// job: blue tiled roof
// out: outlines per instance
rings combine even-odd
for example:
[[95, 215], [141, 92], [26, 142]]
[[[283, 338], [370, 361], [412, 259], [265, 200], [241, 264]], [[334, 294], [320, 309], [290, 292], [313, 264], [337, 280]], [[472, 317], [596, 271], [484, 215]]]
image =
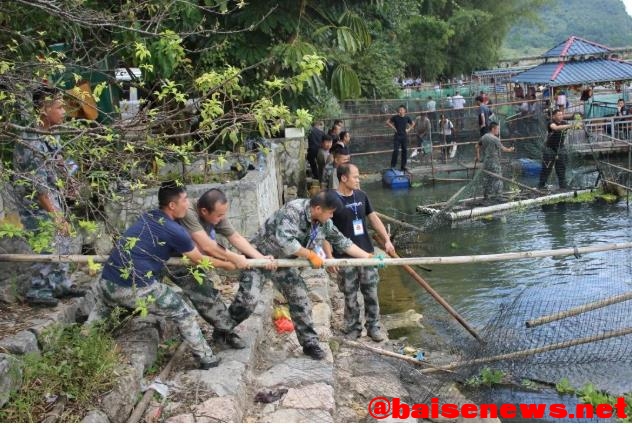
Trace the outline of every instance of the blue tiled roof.
[[603, 82], [632, 80], [632, 63], [618, 60], [598, 59], [593, 60], [564, 62], [544, 63], [536, 66], [515, 76], [511, 79], [513, 82], [549, 85], [554, 86], [560, 86], [586, 84]]
[[568, 39], [549, 50], [541, 56], [546, 57], [563, 57], [581, 55], [591, 55], [607, 53], [612, 50], [606, 46], [574, 36], [570, 36]]

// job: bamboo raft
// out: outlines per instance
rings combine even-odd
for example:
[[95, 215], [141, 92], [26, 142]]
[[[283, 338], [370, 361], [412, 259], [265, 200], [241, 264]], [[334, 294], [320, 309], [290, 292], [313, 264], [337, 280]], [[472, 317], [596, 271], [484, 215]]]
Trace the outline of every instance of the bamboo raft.
[[[417, 206], [417, 211], [430, 215], [440, 215], [450, 221], [456, 221], [476, 219], [499, 213], [531, 206], [554, 202], [574, 197], [586, 193], [591, 193], [590, 189], [551, 194], [546, 194], [540, 195], [532, 191], [516, 193], [504, 193], [496, 199], [492, 200], [479, 197], [464, 199], [456, 203], [450, 207], [448, 202]], [[447, 206], [450, 210], [445, 210]]]

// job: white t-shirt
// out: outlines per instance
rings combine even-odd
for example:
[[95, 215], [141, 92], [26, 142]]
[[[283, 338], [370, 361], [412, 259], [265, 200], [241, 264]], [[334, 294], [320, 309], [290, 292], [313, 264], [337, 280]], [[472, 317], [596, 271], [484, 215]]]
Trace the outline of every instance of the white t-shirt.
[[446, 119], [445, 122], [441, 123], [442, 122], [439, 123], [440, 127], [439, 129], [441, 134], [447, 135], [451, 135], [452, 133], [453, 126], [452, 122], [448, 119]]
[[463, 109], [466, 102], [464, 98], [464, 97], [459, 94], [460, 95], [455, 95], [452, 99], [453, 108], [456, 109]]

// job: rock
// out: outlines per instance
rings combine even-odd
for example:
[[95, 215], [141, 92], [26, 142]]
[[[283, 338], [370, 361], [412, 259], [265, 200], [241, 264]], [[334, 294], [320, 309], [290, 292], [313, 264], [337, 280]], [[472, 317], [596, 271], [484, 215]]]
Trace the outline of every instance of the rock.
[[35, 334], [29, 331], [21, 331], [14, 335], [3, 338], [0, 342], [0, 348], [5, 350], [13, 354], [21, 355], [33, 352], [39, 352], [38, 342]]
[[120, 369], [116, 385], [102, 400], [102, 409], [107, 415], [111, 422], [126, 422], [137, 400], [140, 390], [140, 380], [142, 376], [135, 367], [125, 366]]
[[285, 408], [327, 410], [325, 411], [333, 412], [335, 408], [334, 391], [333, 387], [324, 383], [318, 383], [296, 388], [290, 388], [282, 401], [282, 406]]
[[261, 422], [295, 423], [324, 422], [334, 422], [333, 417], [328, 412], [316, 410], [284, 409], [279, 409], [273, 413], [265, 416], [262, 418]]
[[125, 332], [117, 339], [117, 343], [122, 347], [127, 357], [130, 358], [130, 363], [139, 368], [138, 372], [142, 374], [156, 361], [158, 349], [158, 344], [160, 343], [157, 320], [151, 315], [146, 318], [134, 318], [128, 325]]
[[199, 386], [212, 391], [221, 397], [235, 395], [243, 392], [245, 365], [240, 362], [223, 360], [218, 367], [207, 370], [189, 370], [179, 374], [174, 378], [176, 386], [193, 388]]
[[295, 385], [300, 385], [306, 383], [324, 382], [329, 384], [333, 384], [333, 368], [332, 364], [314, 360], [306, 356], [296, 358], [288, 358], [285, 362], [278, 364], [261, 374], [258, 378], [258, 382], [261, 386], [270, 387], [291, 382]]
[[334, 416], [334, 422], [359, 422], [360, 418], [354, 409], [350, 407], [344, 406], [337, 409]]
[[315, 326], [325, 326], [328, 328], [330, 327], [331, 317], [331, 310], [330, 306], [326, 303], [318, 303], [313, 305], [312, 309], [312, 313], [313, 321]]
[[191, 423], [195, 422], [195, 418], [192, 413], [187, 413], [171, 417], [165, 420], [165, 422], [172, 423]]
[[84, 423], [107, 423], [111, 422], [108, 419], [107, 415], [103, 412], [99, 410], [92, 410], [85, 416], [81, 422]]
[[19, 361], [14, 356], [2, 353], [0, 353], [0, 407], [4, 406], [9, 399], [9, 396], [12, 391], [19, 389], [22, 381], [22, 370]]
[[[25, 296], [26, 292], [30, 286], [33, 273], [32, 263], [4, 262], [0, 262], [0, 302], [9, 303], [14, 303], [20, 298]], [[24, 239], [17, 237], [10, 238], [8, 237], [0, 237], [0, 253], [15, 254], [29, 254], [33, 253], [29, 246]], [[21, 225], [18, 217], [8, 221], [13, 224]]]
[[416, 327], [423, 327], [422, 323], [423, 315], [422, 315], [411, 309], [407, 311], [402, 313], [397, 313], [381, 316], [381, 322], [385, 329], [389, 330], [397, 328], [418, 326]]
[[350, 389], [358, 393], [366, 399], [371, 399], [378, 396], [383, 396], [389, 398], [396, 398], [394, 397], [405, 398], [408, 396], [408, 392], [403, 386], [399, 379], [396, 375], [388, 374], [382, 373], [384, 374], [377, 374], [353, 377], [349, 379], [350, 385]]
[[193, 408], [197, 422], [238, 422], [242, 421], [242, 417], [241, 408], [239, 408], [234, 398], [230, 396], [222, 397], [211, 398]]

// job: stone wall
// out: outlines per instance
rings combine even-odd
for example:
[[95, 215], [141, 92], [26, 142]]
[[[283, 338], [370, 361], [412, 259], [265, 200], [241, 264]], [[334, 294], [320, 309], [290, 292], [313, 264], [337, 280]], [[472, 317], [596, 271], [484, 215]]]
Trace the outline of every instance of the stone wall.
[[292, 187], [296, 187], [300, 196], [306, 192], [306, 164], [307, 140], [303, 137], [301, 138], [289, 138], [272, 140], [274, 148], [273, 149], [275, 158], [277, 162], [281, 177], [282, 186]]
[[[219, 188], [226, 193], [230, 203], [228, 216], [235, 229], [246, 237], [252, 236], [265, 220], [269, 216], [280, 207], [280, 201], [281, 195], [279, 190], [276, 160], [276, 154], [268, 154], [266, 158], [266, 166], [263, 171], [255, 170], [249, 171], [242, 179], [223, 183], [188, 185], [187, 190], [190, 199], [196, 199], [206, 191], [212, 188]], [[122, 231], [133, 223], [142, 212], [157, 208], [157, 187], [126, 196], [122, 202], [106, 206], [106, 215], [109, 224], [118, 231]], [[95, 247], [98, 254], [107, 254], [112, 246], [108, 236], [106, 240], [109, 244], [100, 239]]]

